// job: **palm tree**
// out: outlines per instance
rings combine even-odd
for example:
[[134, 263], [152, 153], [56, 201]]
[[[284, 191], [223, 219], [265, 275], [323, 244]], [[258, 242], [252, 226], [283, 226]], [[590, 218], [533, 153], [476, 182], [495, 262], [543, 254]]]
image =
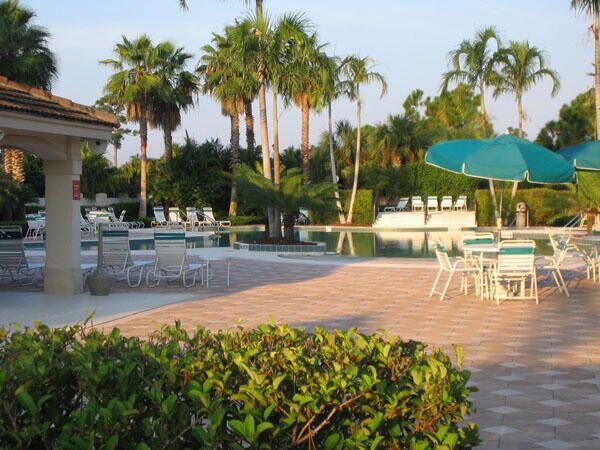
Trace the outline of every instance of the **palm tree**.
[[[231, 40], [232, 28], [227, 28], [224, 35], [213, 34], [213, 45], [207, 45], [203, 47], [203, 54], [197, 70], [204, 80], [202, 88], [204, 92], [210, 93], [221, 105], [222, 113], [230, 119], [231, 132], [230, 137], [231, 155], [231, 169], [233, 178], [235, 179], [239, 164], [239, 115], [244, 113], [246, 94], [249, 90], [248, 83], [254, 83], [254, 79], [248, 80], [243, 65], [239, 64], [236, 52]], [[229, 215], [234, 217], [237, 213], [237, 189], [236, 184], [232, 182], [230, 200]]]
[[591, 18], [592, 23], [590, 29], [594, 37], [594, 66], [595, 92], [596, 122], [596, 138], [600, 140], [600, 0], [571, 0], [571, 8], [579, 11], [587, 15]]
[[119, 128], [114, 128], [111, 137], [110, 142], [113, 146], [113, 166], [118, 168], [118, 153], [122, 145], [125, 135], [137, 135], [136, 131], [123, 126], [127, 121], [127, 119], [122, 108], [117, 108], [111, 104], [105, 96], [95, 102], [95, 108], [112, 114], [117, 117], [120, 124]]
[[[482, 136], [487, 137], [489, 131], [488, 126], [487, 112], [485, 102], [485, 89], [495, 80], [494, 69], [496, 51], [501, 48], [501, 40], [495, 27], [486, 27], [477, 31], [472, 40], [465, 39], [453, 50], [448, 55], [450, 70], [442, 74], [442, 82], [441, 91], [446, 92], [451, 83], [465, 83], [472, 89], [479, 89], [480, 99]], [[490, 48], [491, 42], [495, 44], [496, 50]]]
[[[507, 93], [513, 94], [517, 105], [519, 135], [524, 136], [523, 125], [524, 113], [522, 100], [525, 93], [545, 78], [549, 78], [552, 82], [551, 96], [555, 96], [560, 88], [560, 83], [558, 73], [549, 67], [548, 58], [544, 52], [538, 48], [530, 45], [528, 41], [521, 42], [511, 41], [508, 47], [498, 51], [497, 58], [498, 70], [494, 93], [495, 97]], [[518, 183], [514, 182], [512, 192], [512, 198], [515, 198]]]
[[185, 52], [183, 48], [176, 48], [169, 40], [156, 45], [157, 73], [161, 82], [153, 99], [152, 112], [150, 124], [162, 128], [163, 134], [165, 159], [170, 159], [172, 155], [172, 133], [181, 123], [181, 112], [186, 110], [193, 105], [193, 95], [198, 92], [198, 80], [196, 75], [184, 69], [192, 55]]
[[[32, 24], [35, 13], [30, 9], [21, 7], [18, 0], [7, 0], [0, 3], [0, 74], [14, 81], [40, 89], [49, 90], [58, 73], [57, 63], [55, 56], [48, 46], [48, 40], [50, 35], [45, 28]], [[24, 182], [23, 155], [20, 150], [12, 149], [3, 149], [2, 156], [4, 171], [11, 174], [12, 179], [20, 183]]]
[[358, 186], [358, 182], [360, 165], [361, 138], [361, 105], [360, 86], [367, 84], [376, 83], [380, 85], [380, 96], [383, 97], [387, 92], [387, 83], [385, 77], [380, 73], [373, 70], [373, 60], [369, 57], [350, 56], [345, 59], [342, 65], [342, 70], [346, 77], [343, 83], [344, 91], [349, 98], [356, 102], [357, 128], [353, 186], [347, 218], [347, 223], [352, 223], [354, 203]]
[[127, 120], [139, 123], [140, 147], [140, 196], [139, 217], [146, 217], [147, 201], [147, 142], [148, 124], [152, 117], [152, 106], [155, 101], [156, 92], [161, 83], [161, 79], [157, 73], [157, 52], [150, 38], [145, 34], [136, 39], [130, 40], [123, 36], [122, 42], [117, 43], [113, 51], [116, 58], [103, 60], [99, 63], [112, 67], [116, 71], [109, 79], [104, 89], [108, 101], [116, 107], [124, 107]]

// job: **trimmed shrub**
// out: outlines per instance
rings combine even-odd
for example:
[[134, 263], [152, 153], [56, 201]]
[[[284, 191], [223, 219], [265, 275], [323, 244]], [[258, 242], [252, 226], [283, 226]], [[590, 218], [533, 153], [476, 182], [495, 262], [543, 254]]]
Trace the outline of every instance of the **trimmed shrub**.
[[175, 448], [256, 449], [309, 448], [329, 449], [404, 448], [471, 448], [478, 443], [478, 427], [465, 421], [472, 408], [469, 396], [476, 388], [466, 387], [471, 373], [461, 369], [462, 349], [456, 348], [458, 368], [441, 350], [427, 355], [421, 343], [401, 341], [379, 335], [365, 336], [353, 330], [329, 332], [319, 328], [312, 334], [285, 326], [262, 325], [256, 329], [213, 333], [200, 328], [191, 336], [178, 326], [164, 328], [145, 340], [123, 337], [116, 328], [106, 335], [80, 326], [53, 329], [41, 325], [9, 333], [0, 328], [0, 444], [5, 448], [50, 447], [55, 448]]
[[[374, 222], [373, 205], [373, 190], [359, 189], [356, 195], [353, 213], [353, 224], [358, 225], [370, 225]], [[321, 215], [317, 214], [311, 214], [311, 221], [318, 224], [332, 224], [339, 223], [339, 218], [335, 206], [333, 206], [332, 211], [326, 214]], [[340, 197], [345, 215], [347, 216], [349, 209], [351, 194], [351, 190], [340, 190]]]
[[262, 224], [266, 224], [266, 219], [264, 216], [254, 215], [239, 215], [235, 216], [226, 216], [219, 220], [229, 220], [233, 226], [249, 225]]

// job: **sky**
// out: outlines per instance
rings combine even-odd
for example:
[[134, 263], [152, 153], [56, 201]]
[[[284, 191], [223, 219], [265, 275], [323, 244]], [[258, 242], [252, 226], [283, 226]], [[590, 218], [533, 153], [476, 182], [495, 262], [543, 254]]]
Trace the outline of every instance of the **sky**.
[[[594, 80], [587, 74], [592, 70], [593, 45], [587, 30], [587, 19], [571, 10], [568, 0], [264, 0], [266, 13], [275, 18], [287, 12], [302, 12], [314, 23], [322, 41], [329, 44], [329, 52], [339, 55], [357, 54], [374, 58], [377, 70], [387, 77], [390, 92], [381, 99], [375, 86], [363, 90], [363, 123], [385, 122], [387, 115], [401, 113], [403, 100], [416, 87], [432, 96], [438, 94], [441, 74], [447, 69], [447, 53], [463, 39], [471, 37], [479, 27], [495, 25], [505, 40], [527, 40], [547, 52], [551, 65], [560, 74], [562, 87], [557, 97], [551, 98], [551, 82], [542, 82], [523, 97], [526, 116], [525, 130], [533, 140], [544, 123], [557, 117], [560, 106], [591, 86]], [[37, 13], [36, 23], [46, 27], [52, 35], [50, 46], [58, 58], [60, 74], [53, 87], [53, 93], [83, 104], [93, 104], [102, 94], [103, 87], [111, 72], [97, 61], [110, 57], [115, 44], [125, 35], [132, 38], [146, 32], [154, 41], [171, 40], [195, 55], [192, 69], [196, 64], [202, 46], [209, 43], [213, 32], [220, 32], [237, 18], [250, 13], [243, 0], [188, 0], [190, 10], [182, 11], [175, 0], [21, 0], [22, 4]], [[186, 131], [198, 141], [217, 137], [226, 144], [229, 140], [229, 120], [223, 116], [217, 103], [203, 95], [192, 110], [184, 115], [182, 125], [174, 134], [174, 142], [182, 141]], [[488, 111], [496, 132], [503, 132], [509, 126], [516, 126], [517, 116], [513, 97], [505, 96], [495, 100], [487, 92]], [[280, 148], [300, 144], [300, 113], [296, 108], [280, 109]], [[356, 120], [354, 105], [344, 99], [334, 104], [334, 119]], [[326, 114], [312, 114], [310, 125], [311, 142], [315, 142], [326, 127]], [[139, 151], [139, 139], [127, 137], [118, 160], [120, 164]], [[152, 130], [149, 137], [149, 157], [158, 157], [163, 152], [160, 131]]]

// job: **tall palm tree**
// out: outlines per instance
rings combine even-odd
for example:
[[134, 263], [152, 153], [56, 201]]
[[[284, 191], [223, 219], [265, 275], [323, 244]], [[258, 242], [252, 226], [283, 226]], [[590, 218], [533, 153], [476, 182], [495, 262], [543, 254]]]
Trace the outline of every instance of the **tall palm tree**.
[[[255, 84], [254, 78], [249, 80], [245, 73], [245, 69], [237, 57], [236, 51], [231, 40], [232, 28], [230, 27], [225, 30], [225, 35], [213, 34], [213, 45], [206, 45], [202, 48], [203, 52], [197, 71], [203, 78], [202, 90], [212, 95], [221, 105], [222, 113], [230, 119], [231, 132], [230, 136], [232, 176], [235, 180], [239, 166], [239, 116], [244, 113], [246, 96], [249, 89], [248, 84]], [[232, 183], [230, 200], [229, 215], [234, 217], [237, 213], [237, 190], [236, 183]]]
[[[478, 30], [472, 40], [465, 39], [454, 49], [448, 55], [450, 70], [442, 74], [442, 84], [441, 88], [443, 92], [447, 91], [451, 83], [465, 83], [472, 89], [478, 89], [480, 97], [481, 121], [482, 137], [488, 137], [488, 120], [485, 99], [485, 89], [495, 80], [494, 67], [496, 51], [502, 47], [500, 36], [495, 27], [486, 27]], [[495, 49], [491, 48], [494, 43]]]
[[360, 163], [361, 139], [361, 100], [360, 87], [367, 84], [376, 83], [380, 85], [380, 96], [383, 97], [387, 92], [387, 83], [385, 77], [380, 73], [373, 69], [373, 61], [370, 57], [348, 56], [344, 61], [342, 65], [342, 69], [345, 76], [343, 87], [348, 98], [356, 102], [357, 129], [354, 171], [354, 176], [351, 197], [347, 219], [347, 223], [352, 224], [354, 203], [358, 186]]
[[[497, 58], [498, 70], [494, 93], [495, 97], [508, 93], [514, 95], [517, 107], [518, 117], [518, 128], [520, 136], [524, 136], [523, 125], [524, 116], [523, 101], [523, 94], [547, 77], [552, 81], [551, 95], [555, 96], [560, 88], [560, 80], [557, 72], [549, 67], [548, 58], [544, 52], [538, 48], [530, 45], [528, 41], [519, 42], [511, 41], [509, 46], [498, 51]], [[518, 183], [514, 182], [512, 192], [512, 198], [515, 198]]]
[[571, 8], [579, 11], [587, 15], [591, 20], [590, 29], [594, 38], [594, 64], [595, 96], [596, 118], [596, 138], [600, 140], [600, 0], [571, 0]]
[[181, 123], [181, 112], [185, 111], [193, 105], [193, 97], [198, 91], [199, 86], [197, 76], [185, 69], [188, 60], [192, 58], [191, 54], [185, 52], [182, 47], [177, 48], [169, 41], [159, 43], [156, 47], [157, 73], [161, 82], [157, 90], [157, 95], [153, 96], [153, 103], [150, 124], [161, 128], [163, 132], [164, 148], [164, 155], [166, 159], [170, 159], [172, 155], [172, 133]]
[[[48, 46], [48, 40], [50, 35], [46, 29], [32, 23], [35, 13], [30, 9], [21, 7], [19, 0], [7, 0], [0, 3], [0, 74], [14, 81], [40, 89], [49, 90], [58, 73], [57, 63], [55, 56]], [[10, 174], [13, 179], [21, 184], [24, 180], [23, 159], [22, 151], [15, 149], [4, 149], [2, 153], [3, 167], [5, 172]]]
[[161, 78], [157, 73], [158, 61], [156, 49], [148, 35], [143, 35], [131, 41], [123, 35], [121, 42], [116, 44], [113, 51], [116, 59], [108, 59], [100, 61], [100, 63], [111, 67], [116, 71], [109, 79], [104, 89], [108, 101], [117, 107], [124, 107], [128, 121], [139, 123], [140, 147], [140, 196], [139, 217], [146, 217], [147, 203], [147, 141], [148, 125], [152, 117], [152, 106], [156, 99], [156, 92], [161, 83]]

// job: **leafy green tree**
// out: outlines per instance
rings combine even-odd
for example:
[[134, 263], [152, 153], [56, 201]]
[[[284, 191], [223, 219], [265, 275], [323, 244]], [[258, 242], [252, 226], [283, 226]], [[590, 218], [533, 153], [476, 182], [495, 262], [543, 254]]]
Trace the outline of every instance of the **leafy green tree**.
[[361, 100], [360, 87], [367, 84], [376, 83], [380, 85], [380, 94], [382, 98], [387, 92], [387, 83], [384, 76], [380, 73], [373, 70], [373, 63], [372, 59], [368, 57], [351, 56], [344, 59], [342, 70], [345, 76], [343, 87], [345, 93], [351, 100], [356, 102], [357, 129], [355, 161], [354, 170], [354, 179], [353, 183], [349, 209], [347, 217], [347, 222], [352, 224], [353, 209], [358, 187], [360, 164], [361, 136]]
[[595, 112], [595, 133], [596, 139], [600, 138], [600, 0], [571, 0], [571, 8], [579, 11], [592, 19], [592, 24], [590, 28], [594, 39], [594, 76]]
[[[48, 46], [49, 32], [44, 28], [32, 23], [35, 13], [31, 10], [21, 6], [19, 0], [5, 0], [0, 3], [0, 74], [13, 81], [46, 90], [50, 90], [52, 83], [59, 73], [55, 56]], [[24, 156], [22, 151], [15, 149], [3, 149], [2, 154], [2, 165], [5, 172], [10, 173], [13, 179], [21, 184], [25, 179], [23, 164]]]
[[248, 207], [260, 209], [275, 206], [283, 213], [284, 241], [293, 243], [294, 237], [294, 226], [300, 212], [300, 208], [306, 208], [317, 213], [325, 213], [330, 211], [334, 202], [333, 187], [330, 183], [308, 184], [303, 183], [303, 175], [302, 170], [296, 168], [283, 170], [279, 186], [246, 166], [241, 166], [235, 181], [238, 185], [242, 200]]
[[485, 89], [496, 79], [494, 67], [496, 55], [496, 51], [501, 48], [501, 40], [498, 32], [495, 27], [488, 26], [477, 31], [472, 40], [465, 39], [454, 49], [448, 55], [450, 70], [442, 74], [442, 92], [446, 92], [451, 83], [465, 83], [472, 89], [478, 89], [479, 93], [481, 124], [481, 130], [484, 137], [489, 135], [487, 111], [485, 101]]
[[115, 169], [111, 169], [109, 161], [103, 155], [95, 153], [90, 150], [89, 146], [86, 141], [81, 147], [82, 168], [81, 183], [81, 191], [85, 198], [94, 199], [97, 193], [111, 193], [111, 177]]
[[147, 205], [147, 141], [148, 125], [154, 116], [152, 106], [156, 99], [156, 92], [162, 81], [157, 72], [158, 62], [157, 53], [151, 40], [147, 35], [143, 35], [131, 41], [123, 35], [122, 41], [113, 48], [115, 59], [108, 59], [100, 61], [100, 63], [112, 67], [115, 72], [109, 79], [104, 89], [107, 101], [117, 108], [124, 108], [128, 121], [137, 122], [139, 126], [140, 144], [140, 217], [146, 217]]
[[593, 140], [595, 136], [595, 114], [594, 93], [592, 89], [577, 96], [569, 103], [562, 106], [559, 112], [559, 116], [558, 120], [553, 120], [546, 123], [537, 136], [536, 142], [545, 147], [553, 150], [557, 150], [586, 141]]
[[137, 135], [137, 131], [124, 126], [127, 121], [123, 108], [119, 109], [109, 103], [106, 97], [102, 97], [94, 103], [96, 108], [110, 113], [116, 116], [121, 126], [114, 129], [111, 136], [110, 143], [113, 147], [113, 166], [118, 168], [118, 153], [122, 146], [122, 142], [126, 135]]

